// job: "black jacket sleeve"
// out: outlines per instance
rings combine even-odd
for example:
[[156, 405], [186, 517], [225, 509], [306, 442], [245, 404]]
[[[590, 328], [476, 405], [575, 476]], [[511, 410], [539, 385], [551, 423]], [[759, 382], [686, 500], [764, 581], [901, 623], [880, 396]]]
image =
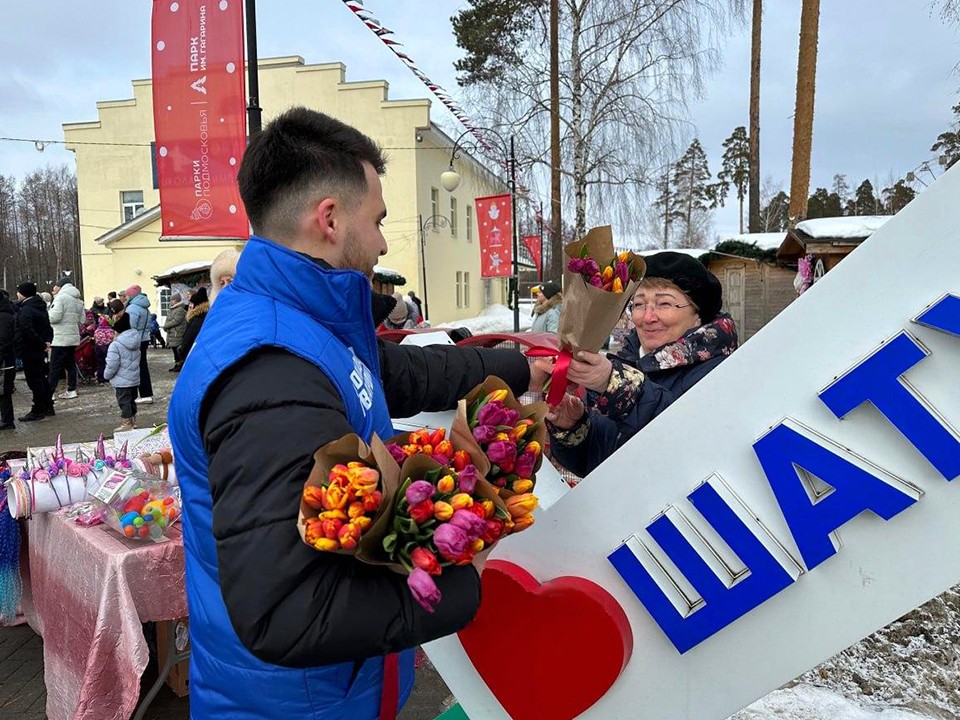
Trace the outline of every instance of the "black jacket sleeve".
[[426, 613], [411, 597], [404, 577], [383, 568], [363, 564], [348, 556], [316, 551], [303, 544], [296, 527], [302, 487], [313, 465], [313, 455], [317, 448], [352, 431], [336, 388], [319, 367], [273, 347], [248, 356], [216, 382], [205, 399], [200, 423], [210, 463], [209, 475], [221, 589], [233, 627], [244, 645], [262, 661], [293, 667], [306, 667], [384, 655], [458, 631], [474, 617], [480, 598], [479, 577], [472, 566], [446, 568], [436, 582], [444, 597], [433, 614]]
[[422, 347], [401, 345], [380, 341], [381, 376], [392, 417], [409, 417], [424, 411], [440, 411], [455, 408], [458, 401], [490, 375], [495, 375], [504, 380], [517, 396], [526, 392], [529, 385], [530, 373], [528, 360], [520, 352], [513, 350], [474, 348], [441, 345]]

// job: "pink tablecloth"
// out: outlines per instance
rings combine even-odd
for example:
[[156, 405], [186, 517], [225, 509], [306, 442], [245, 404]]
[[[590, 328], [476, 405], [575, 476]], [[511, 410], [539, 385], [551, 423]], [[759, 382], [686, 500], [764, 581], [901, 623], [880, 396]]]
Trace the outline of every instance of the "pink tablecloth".
[[148, 663], [149, 653], [140, 622], [170, 620], [187, 615], [184, 585], [184, 553], [179, 528], [172, 529], [170, 541], [158, 543], [127, 540], [105, 526], [84, 528], [55, 514], [36, 515], [28, 524], [30, 590], [25, 594], [24, 608], [29, 624], [43, 637], [47, 720], [125, 720], [135, 711], [139, 694], [140, 678]]

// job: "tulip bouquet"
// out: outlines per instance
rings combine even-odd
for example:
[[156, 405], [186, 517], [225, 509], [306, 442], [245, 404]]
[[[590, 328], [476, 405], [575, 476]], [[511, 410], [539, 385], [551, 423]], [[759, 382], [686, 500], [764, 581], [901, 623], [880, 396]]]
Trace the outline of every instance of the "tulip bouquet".
[[394, 490], [399, 469], [378, 437], [374, 435], [369, 446], [354, 434], [349, 434], [321, 448], [315, 455], [315, 464], [302, 492], [298, 528], [305, 543], [320, 551], [360, 554], [361, 543], [377, 522], [385, 523], [388, 518], [387, 510]]
[[459, 428], [466, 428], [470, 441], [474, 444], [471, 456], [483, 454], [490, 463], [489, 471], [485, 475], [486, 479], [497, 488], [502, 498], [506, 499], [516, 494], [530, 493], [534, 488], [537, 473], [543, 461], [542, 451], [546, 440], [544, 418], [548, 409], [544, 403], [535, 403], [525, 406], [520, 404], [501, 378], [492, 377], [470, 392], [460, 403], [453, 429], [460, 435], [464, 434]]
[[467, 465], [459, 472], [444, 466], [424, 454], [414, 454], [403, 465], [400, 475], [400, 486], [395, 498], [390, 532], [382, 538], [382, 547], [391, 561], [399, 564], [408, 575], [408, 586], [416, 601], [428, 612], [433, 612], [442, 596], [432, 577], [442, 574], [444, 566], [470, 564], [478, 553], [488, 550], [515, 525], [510, 509], [499, 497], [495, 489], [484, 480], [474, 465]]
[[588, 248], [586, 242], [581, 246], [578, 256], [568, 260], [567, 271], [580, 276], [589, 284], [606, 292], [621, 293], [627, 288], [630, 282], [638, 282], [643, 276], [643, 261], [631, 252], [626, 251], [618, 253], [614, 259], [602, 267], [594, 258], [588, 256]]
[[415, 431], [398, 435], [389, 441], [386, 446], [391, 455], [398, 464], [402, 466], [406, 459], [417, 454], [423, 454], [432, 458], [441, 465], [452, 467], [459, 473], [468, 465], [475, 465], [481, 475], [485, 475], [489, 468], [481, 453], [475, 461], [467, 449], [457, 449], [455, 445], [463, 445], [463, 438], [458, 438], [455, 432], [450, 433], [452, 439], [448, 439], [445, 428], [433, 429], [422, 428]]

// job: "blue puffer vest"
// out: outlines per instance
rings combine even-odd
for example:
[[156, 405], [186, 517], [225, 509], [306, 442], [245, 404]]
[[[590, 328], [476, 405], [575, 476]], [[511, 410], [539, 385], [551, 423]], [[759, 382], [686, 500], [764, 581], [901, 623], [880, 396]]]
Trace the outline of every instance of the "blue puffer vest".
[[[241, 255], [235, 281], [220, 293], [177, 380], [169, 410], [169, 424], [183, 501], [183, 532], [192, 652], [190, 666], [191, 716], [200, 720], [308, 719], [313, 720], [371, 720], [379, 716], [383, 658], [368, 659], [351, 685], [352, 662], [304, 669], [285, 668], [260, 661], [242, 645], [230, 622], [219, 585], [218, 562], [212, 527], [212, 499], [207, 476], [208, 462], [199, 428], [200, 405], [207, 391], [221, 373], [257, 347], [279, 346], [319, 366], [338, 388], [352, 428], [367, 441], [375, 431], [384, 439], [394, 434], [382, 388], [368, 279], [356, 271], [328, 270], [289, 249], [253, 235]], [[413, 651], [400, 654], [400, 704], [405, 702], [413, 686]]]

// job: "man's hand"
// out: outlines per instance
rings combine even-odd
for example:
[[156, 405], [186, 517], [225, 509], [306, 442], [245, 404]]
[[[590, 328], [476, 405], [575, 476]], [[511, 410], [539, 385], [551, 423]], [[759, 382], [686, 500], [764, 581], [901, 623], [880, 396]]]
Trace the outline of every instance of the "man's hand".
[[559, 429], [566, 430], [572, 428], [583, 415], [585, 411], [584, 403], [577, 397], [573, 395], [565, 395], [560, 403], [549, 411], [545, 418]]
[[611, 361], [603, 355], [585, 351], [579, 351], [571, 361], [567, 374], [568, 380], [591, 390], [602, 393], [606, 391], [609, 383], [613, 367]]
[[528, 392], [541, 393], [544, 385], [550, 376], [553, 370], [553, 364], [552, 360], [540, 358], [534, 361], [530, 367], [530, 380]]

